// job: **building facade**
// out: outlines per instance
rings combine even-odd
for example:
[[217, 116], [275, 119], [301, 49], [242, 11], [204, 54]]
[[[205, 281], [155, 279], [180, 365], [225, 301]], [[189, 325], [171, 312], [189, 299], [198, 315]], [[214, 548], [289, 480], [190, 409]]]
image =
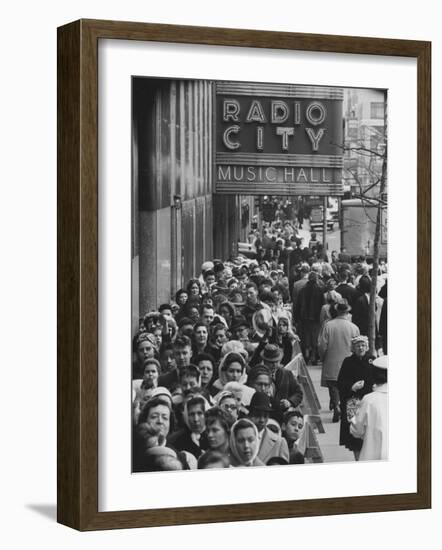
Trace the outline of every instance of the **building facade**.
[[326, 196], [342, 194], [342, 107], [343, 91], [338, 88], [269, 84], [157, 79], [134, 76], [132, 83], [132, 126], [133, 130], [132, 173], [132, 248], [133, 326], [137, 327], [139, 317], [168, 301], [183, 284], [200, 273], [202, 262], [212, 258], [228, 259], [236, 255], [238, 242], [246, 240], [259, 203], [253, 197], [268, 195], [296, 196], [313, 194]]

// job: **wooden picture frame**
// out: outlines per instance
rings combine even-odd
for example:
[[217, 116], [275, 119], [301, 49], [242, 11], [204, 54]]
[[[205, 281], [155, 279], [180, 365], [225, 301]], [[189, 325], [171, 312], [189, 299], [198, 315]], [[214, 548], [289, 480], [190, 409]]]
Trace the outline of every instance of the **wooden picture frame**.
[[[58, 389], [58, 522], [80, 530], [89, 530], [281, 518], [426, 508], [431, 507], [431, 375], [430, 371], [431, 327], [430, 205], [431, 151], [431, 46], [429, 42], [343, 36], [321, 35], [92, 20], [80, 20], [58, 28]], [[98, 43], [100, 39], [131, 40], [289, 50], [411, 57], [417, 60], [418, 82], [417, 204], [418, 226], [417, 271], [419, 284], [418, 317], [418, 340], [417, 415], [421, 420], [417, 434], [417, 492], [413, 493], [224, 505], [108, 512], [98, 512], [98, 213], [98, 123]]]

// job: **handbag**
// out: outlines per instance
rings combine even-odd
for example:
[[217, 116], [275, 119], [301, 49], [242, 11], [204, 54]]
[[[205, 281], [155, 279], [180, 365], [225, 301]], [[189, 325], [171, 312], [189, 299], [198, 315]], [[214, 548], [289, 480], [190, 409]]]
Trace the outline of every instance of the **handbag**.
[[352, 418], [355, 416], [361, 405], [362, 400], [360, 398], [356, 397], [351, 397], [347, 400], [346, 405], [346, 413], [348, 422], [351, 422]]

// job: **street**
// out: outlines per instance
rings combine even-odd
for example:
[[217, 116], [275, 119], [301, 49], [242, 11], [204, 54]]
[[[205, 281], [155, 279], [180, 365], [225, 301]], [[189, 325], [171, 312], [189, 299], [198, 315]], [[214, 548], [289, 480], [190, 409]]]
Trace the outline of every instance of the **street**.
[[[341, 242], [341, 233], [338, 222], [336, 220], [332, 231], [327, 231], [327, 239], [326, 237], [327, 245], [327, 250], [330, 255], [332, 251], [340, 252]], [[309, 221], [308, 219], [304, 219], [302, 227], [303, 230], [311, 232]], [[322, 243], [322, 231], [316, 231], [317, 240]]]
[[339, 445], [339, 438], [340, 422], [332, 423], [332, 417], [333, 413], [329, 411], [329, 396], [328, 389], [320, 386], [321, 372], [321, 366], [316, 366], [308, 365], [307, 367], [321, 405], [321, 409], [320, 414], [325, 433], [321, 434], [316, 432], [316, 436], [324, 458], [324, 462], [345, 462], [349, 461], [354, 462], [354, 457], [353, 453], [344, 447]]

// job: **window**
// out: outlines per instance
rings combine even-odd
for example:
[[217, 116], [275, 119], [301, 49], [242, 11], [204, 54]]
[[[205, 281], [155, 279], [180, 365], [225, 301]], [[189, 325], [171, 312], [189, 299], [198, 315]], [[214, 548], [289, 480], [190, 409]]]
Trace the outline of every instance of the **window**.
[[370, 118], [375, 119], [383, 119], [384, 117], [384, 102], [371, 102], [370, 105]]

